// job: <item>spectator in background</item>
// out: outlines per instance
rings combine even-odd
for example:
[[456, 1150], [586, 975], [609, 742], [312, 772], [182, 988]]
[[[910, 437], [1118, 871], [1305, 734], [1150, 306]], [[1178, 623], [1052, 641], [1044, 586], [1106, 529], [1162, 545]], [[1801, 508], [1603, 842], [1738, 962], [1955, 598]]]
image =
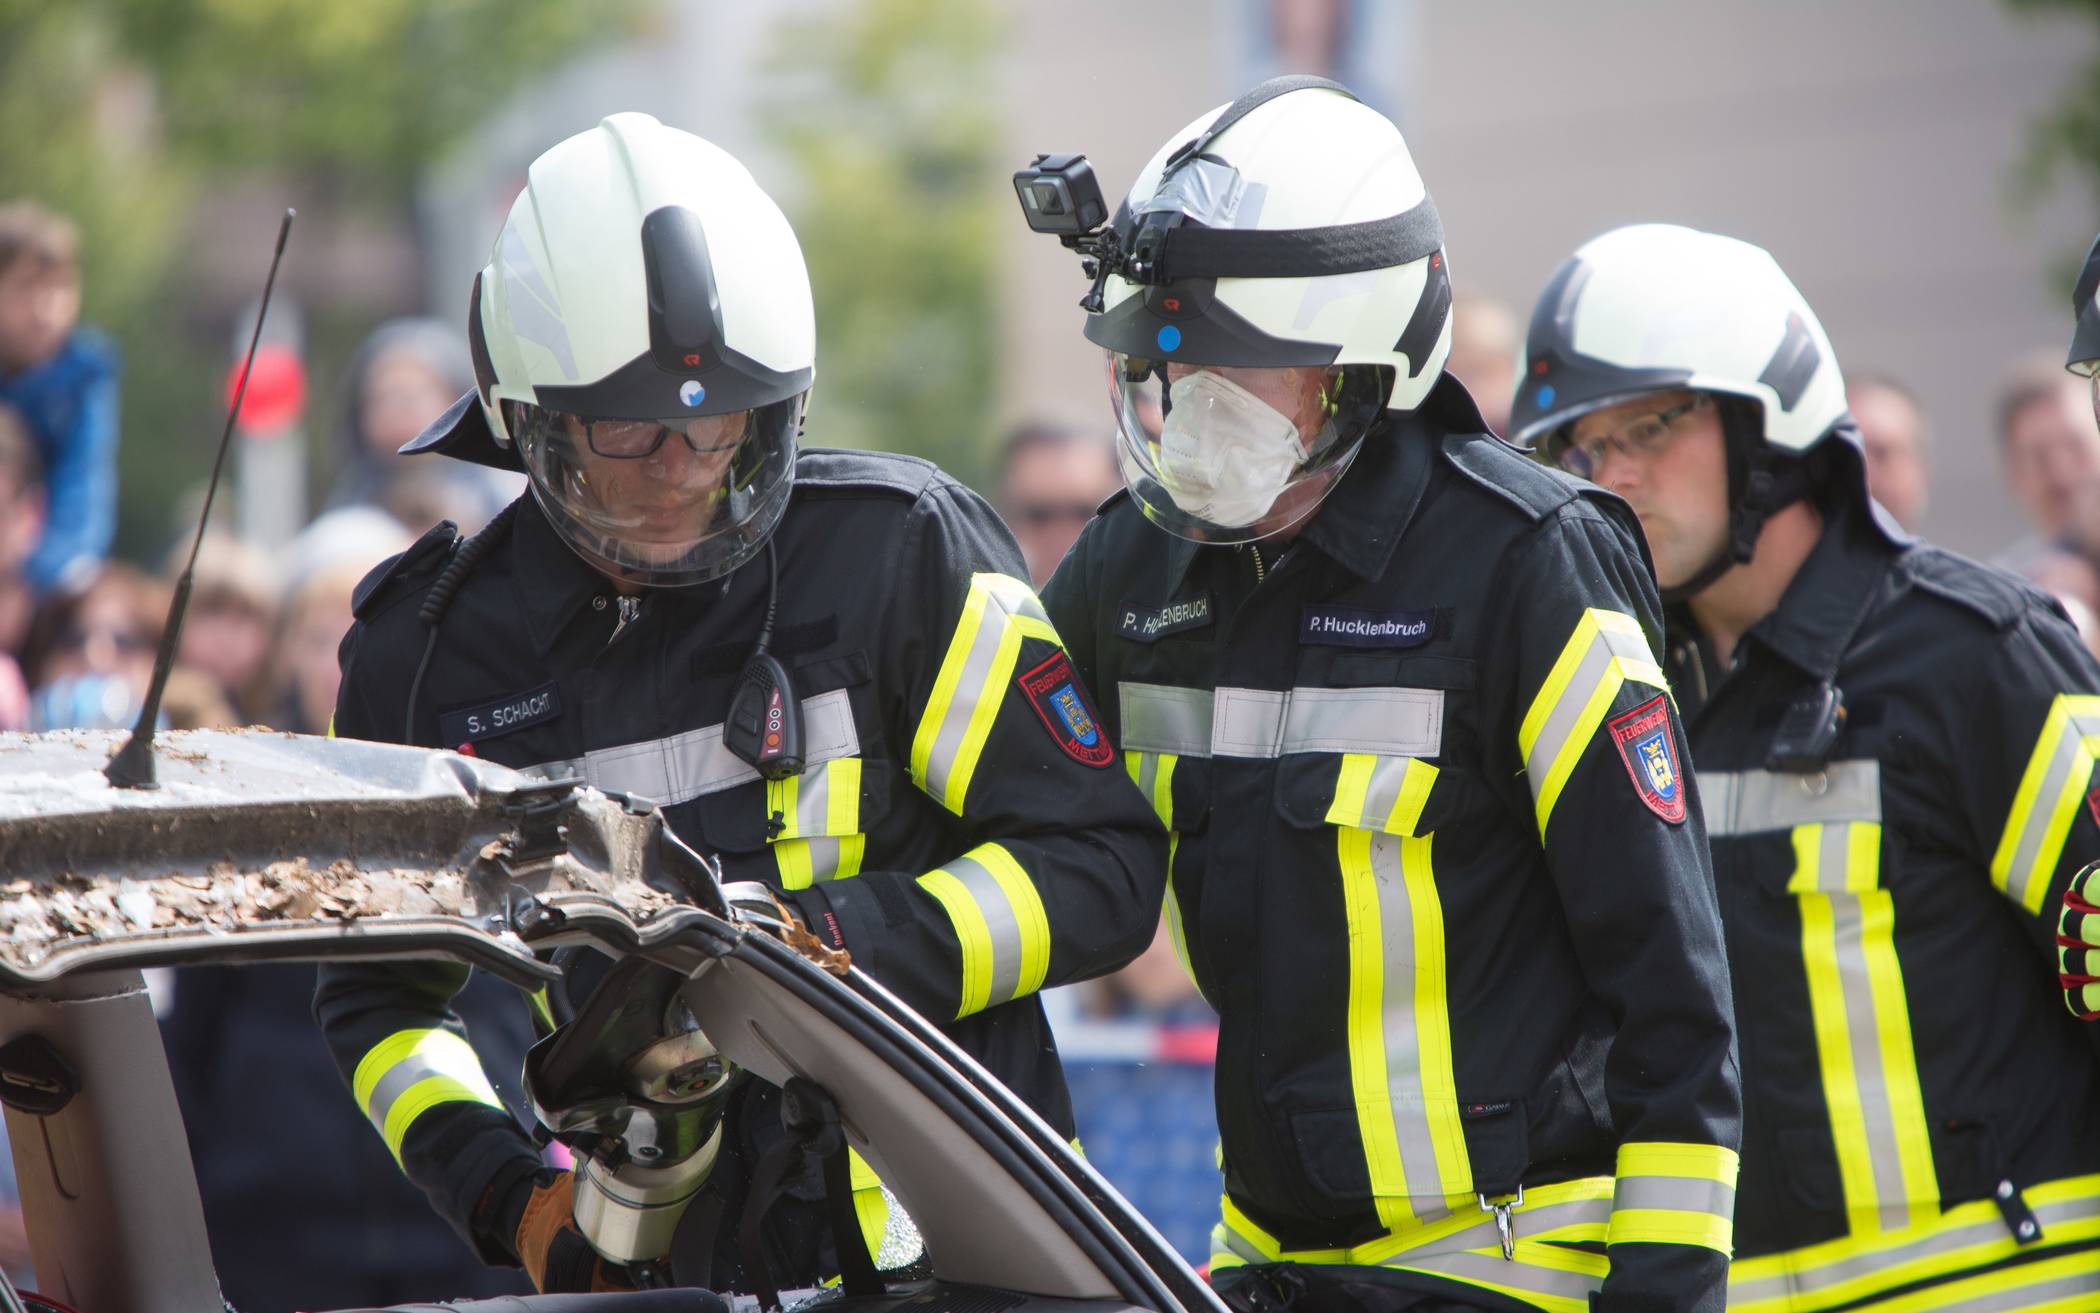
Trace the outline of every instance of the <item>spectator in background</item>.
[[24, 673], [32, 691], [31, 728], [115, 728], [133, 723], [150, 677], [166, 609], [167, 593], [144, 573], [124, 562], [108, 562], [81, 587], [48, 596], [31, 622], [23, 653]]
[[35, 607], [35, 599], [25, 572], [26, 561], [42, 533], [45, 517], [45, 501], [39, 461], [25, 422], [15, 410], [0, 404], [0, 730], [22, 730], [28, 725], [28, 688], [16, 656], [21, 652]]
[[1491, 431], [1500, 435], [1505, 428], [1515, 387], [1521, 328], [1513, 311], [1501, 301], [1475, 295], [1454, 296], [1451, 310], [1452, 338], [1447, 371], [1459, 379], [1479, 408]]
[[[262, 683], [276, 619], [277, 571], [269, 555], [221, 529], [208, 529], [198, 554], [189, 606], [183, 623], [177, 659], [180, 665], [210, 679], [225, 702], [246, 720], [264, 719]], [[163, 566], [163, 577], [172, 583], [187, 562], [190, 542], [179, 539]]]
[[2066, 374], [2055, 357], [2031, 359], [2014, 369], [2001, 388], [1995, 414], [2007, 486], [2028, 514], [2031, 533], [1994, 557], [1994, 563], [2021, 570], [2051, 549], [2067, 546], [2078, 534], [2079, 511], [2093, 500], [2095, 487], [2100, 487], [2100, 436], [2085, 380]]
[[[491, 1296], [528, 1290], [522, 1274], [485, 1266], [435, 1214], [341, 1092], [340, 1077], [309, 1012], [316, 972], [311, 964], [184, 968], [179, 974], [164, 1038], [184, 1115], [215, 1260], [226, 1300], [248, 1313]], [[318, 734], [328, 727], [339, 678], [335, 649], [350, 626], [353, 588], [375, 563], [409, 545], [406, 532], [376, 516], [362, 534], [308, 543], [284, 602], [267, 666], [266, 720], [274, 728]], [[519, 1101], [514, 1079], [533, 1034], [516, 990], [478, 973], [456, 1004], [489, 1071], [515, 1110]]]
[[1866, 371], [1847, 376], [1847, 403], [1863, 440], [1869, 493], [1907, 530], [1917, 531], [1928, 506], [1932, 466], [1931, 433], [1914, 393], [1890, 376]]
[[1019, 541], [1033, 586], [1040, 590], [1102, 501], [1123, 484], [1112, 444], [1107, 435], [1047, 422], [1026, 422], [1007, 437], [1000, 456], [997, 508]]
[[336, 652], [352, 622], [352, 596], [357, 583], [380, 560], [406, 549], [411, 544], [407, 532], [392, 526], [388, 532], [368, 535], [352, 555], [342, 542], [335, 553], [308, 561], [286, 596], [268, 668], [267, 722], [276, 728], [310, 734], [325, 734], [332, 718], [340, 675]]
[[345, 463], [326, 501], [327, 510], [366, 505], [386, 511], [416, 534], [447, 518], [471, 535], [524, 489], [521, 476], [456, 461], [410, 461], [397, 451], [476, 383], [460, 333], [432, 319], [402, 318], [382, 324], [365, 341], [347, 371], [342, 435], [346, 444]]
[[85, 579], [106, 554], [114, 531], [118, 432], [118, 362], [113, 347], [97, 333], [78, 326], [81, 286], [78, 234], [68, 222], [31, 202], [0, 205], [0, 401], [21, 411], [44, 469], [50, 509], [45, 530], [25, 566], [30, 583], [39, 594]]

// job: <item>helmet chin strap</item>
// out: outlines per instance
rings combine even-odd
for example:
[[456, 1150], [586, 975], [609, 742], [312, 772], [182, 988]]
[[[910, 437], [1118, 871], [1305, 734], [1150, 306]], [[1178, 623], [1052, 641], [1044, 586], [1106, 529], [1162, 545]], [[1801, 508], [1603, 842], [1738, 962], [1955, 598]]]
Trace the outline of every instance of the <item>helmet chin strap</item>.
[[1661, 600], [1667, 605], [1684, 602], [1704, 591], [1735, 566], [1750, 563], [1763, 528], [1772, 515], [1811, 494], [1814, 483], [1806, 460], [1773, 452], [1762, 440], [1762, 416], [1755, 404], [1722, 397], [1720, 401], [1729, 486], [1729, 539], [1710, 561], [1682, 583], [1660, 588]]

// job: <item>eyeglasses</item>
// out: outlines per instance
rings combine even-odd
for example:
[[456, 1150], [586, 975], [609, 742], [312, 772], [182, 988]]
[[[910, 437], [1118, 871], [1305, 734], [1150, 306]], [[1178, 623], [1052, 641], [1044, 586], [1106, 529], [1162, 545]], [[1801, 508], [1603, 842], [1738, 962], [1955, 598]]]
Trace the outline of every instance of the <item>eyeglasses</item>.
[[1557, 462], [1564, 471], [1591, 481], [1603, 467], [1607, 449], [1620, 456], [1635, 455], [1652, 456], [1665, 445], [1674, 424], [1678, 419], [1712, 404], [1712, 398], [1700, 393], [1684, 403], [1632, 421], [1614, 433], [1603, 434], [1581, 443], [1571, 441], [1559, 454]]
[[[705, 417], [671, 426], [650, 420], [604, 419], [583, 422], [584, 435], [591, 451], [600, 457], [621, 460], [646, 458], [656, 453], [671, 433], [677, 432], [688, 449], [696, 456], [718, 456], [735, 451], [742, 443], [744, 414]], [[725, 443], [712, 441], [726, 431], [733, 431], [736, 439]]]
[[128, 655], [149, 651], [155, 645], [147, 636], [134, 630], [94, 626], [68, 625], [55, 634], [54, 645], [57, 650], [72, 652], [83, 651], [98, 638], [106, 640], [120, 653]]
[[1096, 508], [1089, 502], [1073, 501], [1069, 502], [1038, 502], [1017, 504], [1010, 509], [1009, 516], [1015, 523], [1025, 527], [1038, 529], [1063, 524], [1083, 524], [1092, 519]]

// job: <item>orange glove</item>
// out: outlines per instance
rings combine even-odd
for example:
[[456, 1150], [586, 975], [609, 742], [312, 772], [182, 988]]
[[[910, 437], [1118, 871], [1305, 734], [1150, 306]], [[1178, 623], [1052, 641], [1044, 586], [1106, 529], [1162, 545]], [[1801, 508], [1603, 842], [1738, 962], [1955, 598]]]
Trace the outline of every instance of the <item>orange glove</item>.
[[589, 1244], [575, 1227], [573, 1215], [573, 1175], [569, 1172], [549, 1169], [536, 1176], [514, 1235], [514, 1251], [539, 1293], [597, 1293], [635, 1290], [622, 1268], [607, 1263]]

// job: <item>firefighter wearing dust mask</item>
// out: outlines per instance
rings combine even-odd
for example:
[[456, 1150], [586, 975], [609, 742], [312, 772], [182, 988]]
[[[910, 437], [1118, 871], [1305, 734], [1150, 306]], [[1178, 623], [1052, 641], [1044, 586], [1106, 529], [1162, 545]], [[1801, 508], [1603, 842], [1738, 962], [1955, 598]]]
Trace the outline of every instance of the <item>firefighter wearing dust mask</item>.
[[[1446, 375], [1450, 293], [1440, 224], [1398, 130], [1332, 82], [1292, 77], [1269, 83], [1176, 133], [1148, 164], [1105, 232], [1068, 241], [1101, 262], [1085, 335], [1105, 349], [1127, 488], [1092, 522], [1043, 595], [1129, 769], [1173, 835], [1167, 914], [1192, 976], [1222, 1018], [1216, 1083], [1225, 1200], [1211, 1252], [1214, 1284], [1238, 1308], [1717, 1310], [1727, 1261], [1738, 1111], [1729, 997], [1703, 832], [1677, 720], [1655, 657], [1660, 611], [1633, 522], [1616, 500], [1533, 465], [1492, 437], [1460, 384]], [[1024, 204], [1065, 206], [1051, 179], [1017, 177]]]

